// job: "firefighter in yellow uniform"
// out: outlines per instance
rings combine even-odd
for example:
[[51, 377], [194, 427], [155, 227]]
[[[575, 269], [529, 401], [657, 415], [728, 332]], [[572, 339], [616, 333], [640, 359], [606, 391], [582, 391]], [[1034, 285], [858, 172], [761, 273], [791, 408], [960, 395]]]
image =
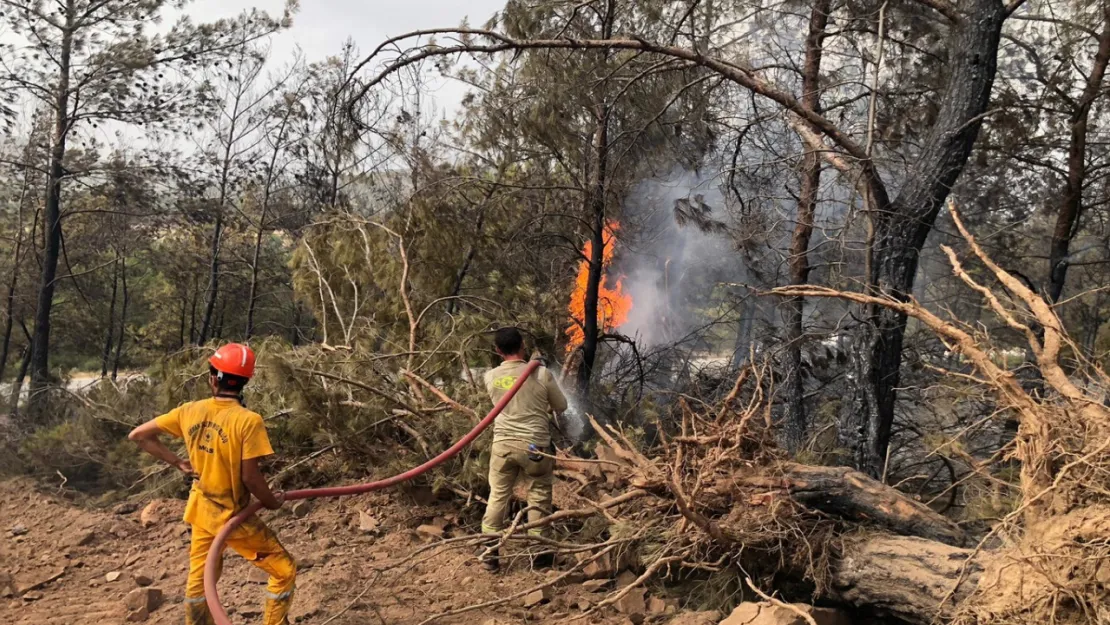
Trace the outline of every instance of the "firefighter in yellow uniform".
[[[248, 346], [233, 343], [223, 346], [209, 359], [211, 398], [185, 404], [134, 429], [129, 435], [143, 450], [194, 477], [183, 520], [192, 528], [189, 573], [184, 600], [186, 625], [208, 625], [213, 622], [205, 598], [203, 580], [204, 565], [215, 535], [228, 520], [247, 506], [252, 494], [268, 509], [278, 509], [284, 501], [284, 494], [271, 491], [259, 467], [259, 459], [274, 454], [261, 415], [242, 407], [241, 391], [254, 372], [255, 355]], [[296, 574], [296, 564], [272, 530], [253, 515], [230, 535], [226, 544], [269, 575], [263, 621], [265, 625], [287, 625]], [[187, 461], [179, 458], [158, 439], [160, 433], [184, 439], [188, 455]]]
[[[482, 524], [483, 533], [498, 533], [503, 531], [515, 481], [523, 475], [530, 479], [527, 497], [529, 522], [535, 522], [552, 511], [553, 477], [554, 464], [551, 431], [555, 416], [567, 410], [567, 401], [552, 373], [541, 365], [522, 386], [495, 421], [489, 473], [490, 496]], [[523, 337], [517, 328], [502, 328], [495, 333], [494, 344], [497, 353], [503, 360], [501, 365], [486, 373], [484, 380], [491, 400], [496, 404], [515, 383], [526, 367]], [[499, 553], [483, 551], [482, 565], [491, 572], [499, 569]], [[552, 558], [550, 553], [533, 559], [536, 566], [550, 566]], [[535, 527], [528, 534], [539, 535], [543, 532]]]

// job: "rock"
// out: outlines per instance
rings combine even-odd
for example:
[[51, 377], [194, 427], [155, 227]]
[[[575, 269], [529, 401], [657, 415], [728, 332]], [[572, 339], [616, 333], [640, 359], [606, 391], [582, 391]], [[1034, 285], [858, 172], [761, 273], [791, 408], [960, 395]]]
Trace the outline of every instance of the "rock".
[[594, 593], [599, 592], [608, 586], [613, 581], [609, 579], [594, 579], [583, 582], [581, 586], [587, 592]]
[[651, 615], [656, 615], [665, 613], [667, 607], [666, 603], [663, 599], [656, 597], [650, 597], [647, 602], [647, 612]]
[[[718, 625], [807, 625], [808, 621], [795, 611], [766, 602], [743, 602], [726, 618]], [[828, 608], [818, 608], [805, 604], [792, 604], [796, 608], [809, 614], [820, 625], [851, 625], [851, 620], [843, 613], [837, 610]]]
[[639, 577], [630, 571], [624, 571], [617, 576], [616, 581], [616, 587], [619, 589], [631, 585]]
[[154, 580], [150, 576], [143, 573], [134, 573], [133, 578], [134, 582], [140, 587], [146, 587], [152, 585]]
[[293, 503], [290, 510], [295, 518], [302, 519], [309, 515], [312, 509], [312, 504], [310, 500], [302, 499]]
[[550, 587], [546, 587], [528, 594], [523, 599], [522, 605], [526, 608], [531, 608], [551, 601], [554, 594]]
[[15, 593], [14, 581], [11, 575], [6, 572], [0, 572], [0, 598], [11, 598]]
[[161, 605], [163, 597], [162, 590], [155, 588], [137, 588], [128, 593], [125, 599], [125, 605], [130, 612], [144, 611], [148, 614], [154, 611]]
[[87, 546], [93, 543], [97, 536], [95, 531], [90, 529], [78, 535], [74, 540], [72, 544], [75, 546]]
[[642, 618], [647, 610], [645, 598], [645, 591], [642, 587], [633, 589], [614, 604], [617, 611], [630, 617], [638, 615]]
[[38, 590], [55, 581], [62, 578], [65, 573], [65, 569], [63, 568], [44, 578], [40, 578], [38, 581], [22, 584], [18, 584], [15, 589], [17, 595], [23, 595], [30, 591]]
[[720, 618], [719, 614], [715, 611], [703, 611], [701, 612], [688, 612], [679, 614], [669, 621], [667, 625], [717, 625]]
[[121, 576], [121, 572], [117, 571], [113, 571], [105, 574], [105, 580], [110, 583], [110, 582], [114, 582], [118, 580]]
[[22, 536], [27, 534], [29, 530], [25, 526], [16, 524], [9, 531], [10, 535], [14, 537], [18, 536]]
[[133, 502], [125, 502], [118, 505], [113, 509], [113, 513], [120, 515], [126, 515], [131, 514], [138, 510], [139, 508], [138, 504]]
[[589, 600], [582, 599], [577, 602], [577, 607], [579, 610], [584, 612], [589, 610], [593, 605]]
[[366, 511], [359, 511], [359, 531], [366, 533], [376, 533], [379, 529], [379, 522], [374, 516]]
[[426, 539], [442, 539], [444, 534], [444, 529], [434, 525], [421, 525], [416, 530], [416, 534]]
[[141, 558], [140, 554], [136, 553], [128, 556], [125, 560], [125, 566], [129, 567], [133, 565], [138, 562]]
[[589, 579], [611, 578], [617, 573], [616, 568], [610, 555], [606, 553], [595, 559], [584, 566], [582, 570], [584, 575]]
[[27, 602], [37, 601], [43, 598], [43, 593], [36, 591], [31, 591], [22, 594], [22, 599]]
[[141, 610], [132, 611], [127, 614], [126, 619], [127, 622], [141, 622], [147, 620], [149, 617], [149, 611], [145, 609], [139, 609]]
[[428, 525], [430, 525], [438, 528], [441, 530], [446, 530], [450, 522], [447, 518], [439, 516], [434, 518]]

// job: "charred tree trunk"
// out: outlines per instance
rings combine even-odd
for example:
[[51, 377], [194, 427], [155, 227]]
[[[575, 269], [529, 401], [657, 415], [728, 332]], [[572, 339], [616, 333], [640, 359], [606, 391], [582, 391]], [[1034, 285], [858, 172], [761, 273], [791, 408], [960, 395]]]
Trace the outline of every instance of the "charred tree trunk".
[[60, 258], [62, 227], [61, 204], [62, 179], [65, 175], [64, 163], [68, 133], [71, 123], [69, 112], [70, 100], [70, 69], [76, 8], [74, 0], [68, 0], [65, 4], [65, 19], [58, 59], [59, 71], [54, 104], [54, 122], [44, 213], [44, 247], [42, 257], [42, 266], [31, 346], [30, 374], [31, 378], [31, 393], [29, 402], [32, 406], [37, 402], [40, 392], [46, 388], [49, 382], [50, 320], [56, 283], [57, 266]]
[[31, 357], [31, 348], [29, 343], [24, 349], [19, 369], [12, 385], [10, 397], [10, 410], [13, 415], [18, 415], [19, 411], [19, 400], [24, 382], [30, 365]]
[[109, 361], [114, 340], [115, 312], [119, 279], [119, 257], [117, 253], [113, 271], [113, 279], [109, 311], [107, 319], [107, 325], [105, 342], [102, 354], [102, 365], [100, 377], [103, 378], [107, 376]]
[[1110, 56], [1110, 4], [1103, 4], [1103, 27], [1098, 39], [1099, 43], [1092, 70], [1085, 85], [1083, 93], [1070, 118], [1070, 136], [1067, 163], [1067, 179], [1050, 244], [1048, 294], [1050, 302], [1058, 302], [1064, 290], [1069, 263], [1070, 243], [1077, 232], [1083, 207], [1083, 192], [1088, 173], [1086, 160], [1089, 118], [1094, 102], [1102, 93], [1102, 86]]
[[[888, 200], [883, 185], [872, 171], [869, 204], [874, 220], [874, 259], [868, 279], [872, 292], [904, 301], [911, 296], [921, 250], [952, 187], [962, 171], [975, 143], [989, 100], [996, 69], [1001, 28], [1007, 14], [1001, 0], [973, 0], [960, 6], [964, 16], [953, 28], [950, 39], [948, 75], [937, 118], [928, 133], [918, 160], [894, 200]], [[873, 306], [869, 312], [871, 328], [863, 328], [856, 337], [856, 352], [870, 355], [865, 370], [856, 372], [852, 397], [845, 404], [845, 421], [859, 420], [861, 427], [841, 427], [845, 446], [852, 451], [857, 466], [875, 477], [882, 474], [892, 428], [907, 317], [886, 307]]]
[[179, 341], [177, 347], [178, 350], [183, 349], [186, 343], [186, 337], [185, 333], [186, 329], [186, 318], [189, 305], [189, 297], [182, 297], [181, 300], [180, 316], [179, 321]]
[[254, 318], [258, 297], [258, 290], [259, 266], [260, 251], [264, 234], [264, 222], [266, 215], [266, 205], [267, 201], [264, 200], [262, 214], [255, 239], [251, 265], [251, 272], [249, 288], [246, 326], [244, 334], [244, 338], [248, 340], [253, 336], [254, 328]]
[[203, 345], [210, 336], [214, 319], [215, 304], [219, 296], [220, 258], [224, 220], [225, 207], [231, 182], [231, 173], [233, 149], [238, 139], [237, 128], [241, 113], [240, 108], [244, 94], [241, 90], [235, 95], [228, 133], [225, 139], [223, 158], [220, 172], [219, 189], [213, 233], [211, 244], [209, 270], [209, 281], [205, 306], [201, 322], [200, 334], [197, 338], [197, 345]]
[[3, 378], [9, 358], [11, 346], [11, 339], [14, 323], [16, 294], [23, 251], [24, 229], [24, 205], [31, 182], [30, 177], [30, 170], [25, 173], [20, 196], [17, 216], [16, 237], [13, 253], [12, 270], [7, 286], [7, 291], [5, 299], [5, 312], [4, 333], [2, 343], [0, 347], [0, 381]]
[[127, 282], [126, 259], [120, 261], [120, 276], [122, 288], [122, 303], [119, 324], [119, 331], [114, 354], [112, 373], [112, 379], [114, 382], [117, 378], [121, 360], [121, 356], [125, 339], [126, 322], [129, 305], [129, 292]]
[[[788, 347], [788, 363], [785, 387], [787, 399], [785, 437], [789, 449], [796, 452], [804, 442], [808, 427], [804, 398], [805, 392], [802, 368], [802, 343], [804, 335], [804, 297], [792, 297], [787, 300], [787, 321], [786, 336]], [[807, 283], [811, 267], [808, 260], [808, 250], [812, 233], [822, 166], [819, 155], [811, 148], [807, 148], [803, 160], [795, 226], [791, 240], [789, 262], [791, 285], [803, 285]], [[802, 80], [802, 104], [820, 113], [820, 71], [823, 53], [823, 43], [832, 0], [817, 0], [812, 9], [806, 41]]]
[[202, 314], [200, 331], [196, 341], [197, 345], [202, 345], [208, 340], [214, 319], [215, 306], [219, 291], [220, 263], [220, 254], [223, 225], [223, 193], [221, 193], [221, 200], [216, 215], [210, 251], [209, 276], [205, 306]]
[[595, 364], [600, 336], [599, 318], [600, 287], [603, 276], [604, 262], [605, 230], [606, 186], [609, 109], [605, 107], [599, 112], [597, 128], [594, 135], [594, 167], [592, 186], [589, 196], [589, 208], [592, 213], [591, 244], [587, 282], [583, 308], [583, 331], [582, 360], [578, 373], [577, 386], [580, 396], [585, 397], [588, 393], [590, 382]]
[[[587, 397], [597, 355], [601, 329], [598, 322], [600, 285], [603, 278], [605, 237], [609, 147], [609, 131], [611, 108], [607, 102], [597, 106], [595, 113], [596, 126], [593, 136], [592, 155], [593, 169], [587, 203], [587, 212], [591, 217], [591, 250], [583, 309], [583, 330], [582, 359], [577, 378], [577, 389], [581, 397]], [[602, 26], [602, 37], [612, 38], [615, 16], [615, 2], [611, 0], [605, 4], [607, 9]], [[606, 50], [604, 58], [608, 59], [611, 52]]]
[[259, 266], [260, 252], [265, 232], [267, 219], [273, 192], [273, 188], [277, 175], [277, 161], [284, 147], [284, 139], [290, 116], [286, 115], [282, 119], [277, 131], [277, 136], [273, 145], [266, 173], [263, 198], [252, 257], [246, 326], [244, 336], [247, 341], [252, 337], [254, 330], [254, 318], [258, 297]]
[[189, 327], [188, 335], [190, 343], [196, 342], [196, 317], [198, 297], [198, 289], [197, 278], [194, 274], [190, 298]]
[[259, 219], [259, 231], [254, 233], [254, 252], [251, 256], [251, 284], [246, 301], [246, 329], [243, 333], [243, 338], [249, 341], [254, 334], [254, 311], [259, 301], [259, 261], [262, 251], [262, 238], [265, 233], [266, 213], [269, 209], [270, 197], [270, 182], [266, 183], [265, 197], [262, 202], [262, 215]]

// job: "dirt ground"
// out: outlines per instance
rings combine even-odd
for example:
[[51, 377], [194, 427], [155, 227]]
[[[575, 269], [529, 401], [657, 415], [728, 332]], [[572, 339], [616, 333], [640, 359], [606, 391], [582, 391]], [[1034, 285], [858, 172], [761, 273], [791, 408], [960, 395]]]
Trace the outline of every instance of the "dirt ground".
[[[452, 551], [426, 561], [412, 552], [440, 538], [427, 526], [443, 526], [446, 538], [464, 530], [454, 527], [458, 510], [446, 504], [416, 505], [399, 494], [376, 493], [314, 503], [301, 517], [288, 507], [265, 517], [297, 560], [300, 568], [292, 617], [295, 623], [349, 625], [363, 624], [416, 625], [437, 614], [475, 604], [509, 597], [538, 585], [557, 573], [533, 570], [520, 560], [494, 576], [481, 569], [472, 553]], [[144, 622], [158, 625], [183, 623], [181, 604], [187, 567], [188, 527], [180, 521], [183, 501], [161, 500], [144, 512], [145, 505], [127, 505], [111, 511], [90, 511], [23, 480], [0, 481], [0, 623], [20, 625], [73, 625], [124, 623], [129, 616], [125, 598], [143, 582], [160, 590], [165, 598]], [[526, 609], [521, 598], [493, 607], [435, 620], [440, 624], [554, 623], [567, 621], [604, 597], [577, 583], [555, 588], [549, 600]], [[265, 579], [240, 557], [228, 553], [220, 593], [236, 624], [259, 621]], [[672, 622], [673, 606], [662, 612], [658, 598], [655, 611], [627, 615], [611, 610], [575, 622], [608, 625]], [[360, 513], [378, 527], [371, 532], [360, 526]]]

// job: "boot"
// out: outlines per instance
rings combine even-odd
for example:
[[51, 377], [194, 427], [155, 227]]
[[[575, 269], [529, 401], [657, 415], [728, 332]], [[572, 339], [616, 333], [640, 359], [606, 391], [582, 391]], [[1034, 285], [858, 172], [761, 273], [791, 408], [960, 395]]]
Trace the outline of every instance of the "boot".
[[214, 625], [214, 621], [206, 602], [202, 601], [198, 602], [185, 602], [185, 625]]
[[486, 551], [487, 547], [482, 547], [479, 556], [479, 561], [484, 569], [491, 573], [497, 573], [500, 569], [499, 549], [494, 548], [487, 553]]
[[554, 559], [555, 554], [551, 551], [532, 555], [531, 562], [534, 569], [546, 569], [554, 566]]
[[289, 625], [288, 614], [292, 601], [292, 596], [290, 592], [289, 596], [281, 598], [267, 598], [265, 602], [263, 618], [263, 625]]

